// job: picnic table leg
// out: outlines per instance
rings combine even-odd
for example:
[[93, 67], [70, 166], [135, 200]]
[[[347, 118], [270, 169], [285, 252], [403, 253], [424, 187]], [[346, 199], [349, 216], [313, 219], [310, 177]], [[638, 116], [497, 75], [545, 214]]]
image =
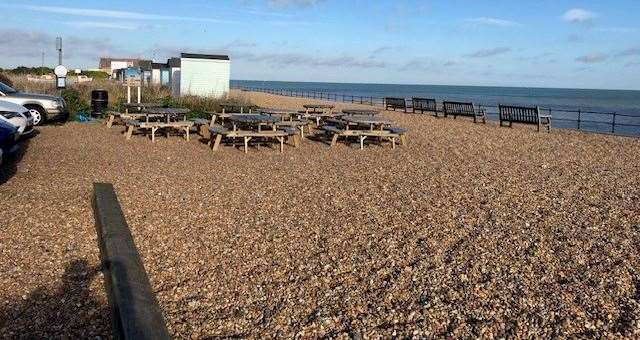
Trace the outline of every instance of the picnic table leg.
[[366, 136], [360, 136], [360, 149], [363, 150], [364, 148], [364, 141], [366, 138]]
[[183, 128], [185, 129], [186, 136], [186, 140], [189, 141], [189, 132], [190, 128], [188, 127]]
[[244, 140], [244, 152], [247, 153], [248, 153], [248, 144], [250, 137], [246, 137], [245, 135]]
[[331, 144], [332, 147], [336, 145], [337, 144], [337, 140], [339, 136], [337, 133], [334, 133]]
[[112, 113], [109, 117], [108, 121], [107, 122], [107, 128], [111, 128], [113, 124], [113, 122], [115, 118], [115, 117]]
[[220, 145], [222, 137], [222, 134], [216, 134], [215, 137], [215, 141], [214, 141], [212, 149], [213, 151], [217, 151]]
[[283, 153], [284, 147], [284, 137], [277, 137], [280, 143], [280, 153]]
[[391, 137], [390, 140], [391, 138], [392, 145], [392, 149], [395, 149], [396, 145], [396, 142], [395, 137]]
[[126, 140], [127, 140], [131, 139], [134, 127], [133, 125], [129, 125], [127, 128], [126, 136]]
[[400, 137], [400, 141], [401, 145], [404, 145], [402, 146], [406, 145], [406, 136], [403, 134], [401, 134]]

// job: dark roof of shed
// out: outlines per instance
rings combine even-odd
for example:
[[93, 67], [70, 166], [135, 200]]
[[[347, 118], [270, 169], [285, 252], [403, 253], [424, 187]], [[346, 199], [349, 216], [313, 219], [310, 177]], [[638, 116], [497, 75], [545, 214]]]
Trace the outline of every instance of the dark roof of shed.
[[167, 68], [169, 66], [168, 63], [154, 63], [156, 62], [152, 63], [152, 69], [156, 69]]
[[180, 58], [172, 58], [168, 59], [167, 63], [169, 66], [170, 67], [181, 67], [181, 62]]
[[148, 71], [152, 69], [152, 61], [150, 60], [139, 60], [139, 67], [143, 70]]
[[222, 60], [230, 60], [229, 56], [227, 55], [215, 55], [203, 54], [185, 53], [181, 53], [181, 58], [203, 59]]

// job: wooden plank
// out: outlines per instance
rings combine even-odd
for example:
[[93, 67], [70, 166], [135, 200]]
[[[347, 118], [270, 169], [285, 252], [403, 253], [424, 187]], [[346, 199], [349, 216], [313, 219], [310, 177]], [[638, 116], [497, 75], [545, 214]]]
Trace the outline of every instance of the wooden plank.
[[122, 339], [170, 339], [164, 318], [150, 284], [141, 259], [112, 185], [107, 183], [94, 183], [93, 201], [92, 200], [102, 267], [107, 295], [111, 310], [114, 337]]

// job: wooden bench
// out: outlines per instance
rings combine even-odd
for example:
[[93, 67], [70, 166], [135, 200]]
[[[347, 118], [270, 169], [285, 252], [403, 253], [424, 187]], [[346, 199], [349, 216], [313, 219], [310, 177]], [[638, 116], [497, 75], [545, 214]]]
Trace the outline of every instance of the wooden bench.
[[512, 106], [508, 105], [499, 105], [499, 112], [500, 126], [504, 126], [502, 122], [508, 122], [508, 127], [512, 127], [513, 122], [526, 124], [537, 125], [537, 131], [539, 132], [542, 126], [546, 127], [548, 133], [550, 131], [552, 115], [548, 114], [541, 114], [539, 107]]
[[[122, 119], [125, 125], [126, 131], [126, 139], [129, 140], [132, 136], [135, 129], [141, 129], [150, 130], [151, 134], [152, 142], [155, 142], [155, 133], [160, 129], [165, 129], [169, 128], [184, 131], [186, 140], [189, 141], [189, 135], [190, 129], [194, 123], [190, 121], [166, 122], [141, 122], [134, 119], [128, 119]], [[168, 138], [168, 131], [167, 136]]]
[[404, 131], [397, 130], [399, 133], [394, 133], [391, 129], [379, 130], [349, 130], [330, 125], [326, 125], [321, 128], [328, 134], [332, 136], [331, 147], [335, 146], [339, 137], [343, 137], [346, 139], [349, 137], [359, 137], [360, 149], [364, 149], [364, 142], [367, 137], [376, 137], [382, 139], [389, 139], [392, 144], [392, 148], [395, 149], [396, 143], [396, 139], [400, 139], [403, 146], [405, 142], [404, 137]]
[[298, 148], [299, 142], [297, 139], [298, 134], [294, 128], [285, 127], [279, 130], [250, 131], [248, 130], [230, 130], [220, 125], [215, 124], [209, 128], [210, 136], [209, 146], [211, 146], [213, 151], [217, 151], [221, 143], [223, 137], [234, 138], [242, 138], [244, 142], [244, 152], [248, 154], [248, 147], [249, 141], [254, 138], [272, 138], [277, 140], [280, 144], [280, 152], [284, 153], [284, 144], [285, 138], [292, 137], [294, 142], [294, 146]]
[[407, 110], [406, 100], [403, 98], [387, 97], [386, 96], [384, 100], [385, 102], [385, 110], [389, 110], [390, 108], [396, 111], [396, 109], [403, 109], [406, 114]]
[[420, 111], [420, 113], [424, 114], [424, 112], [432, 112], [434, 116], [438, 117], [437, 108], [437, 103], [435, 99], [425, 98], [421, 98], [414, 97], [412, 100], [412, 112], [416, 114], [416, 111]]
[[484, 108], [480, 106], [477, 110], [474, 106], [472, 102], [461, 102], [443, 101], [443, 111], [445, 118], [449, 115], [453, 115], [455, 120], [459, 116], [466, 116], [473, 117], [474, 123], [477, 123], [477, 119], [478, 117], [482, 118], [482, 122], [486, 124], [486, 112]]

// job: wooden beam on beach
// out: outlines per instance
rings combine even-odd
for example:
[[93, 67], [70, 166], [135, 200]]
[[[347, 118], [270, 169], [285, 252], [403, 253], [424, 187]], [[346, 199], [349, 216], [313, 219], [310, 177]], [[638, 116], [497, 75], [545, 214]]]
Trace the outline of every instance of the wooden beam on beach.
[[101, 260], [101, 265], [110, 306], [114, 337], [118, 339], [170, 339], [164, 318], [148, 279], [147, 275], [112, 185], [107, 183], [94, 183], [93, 206]]

